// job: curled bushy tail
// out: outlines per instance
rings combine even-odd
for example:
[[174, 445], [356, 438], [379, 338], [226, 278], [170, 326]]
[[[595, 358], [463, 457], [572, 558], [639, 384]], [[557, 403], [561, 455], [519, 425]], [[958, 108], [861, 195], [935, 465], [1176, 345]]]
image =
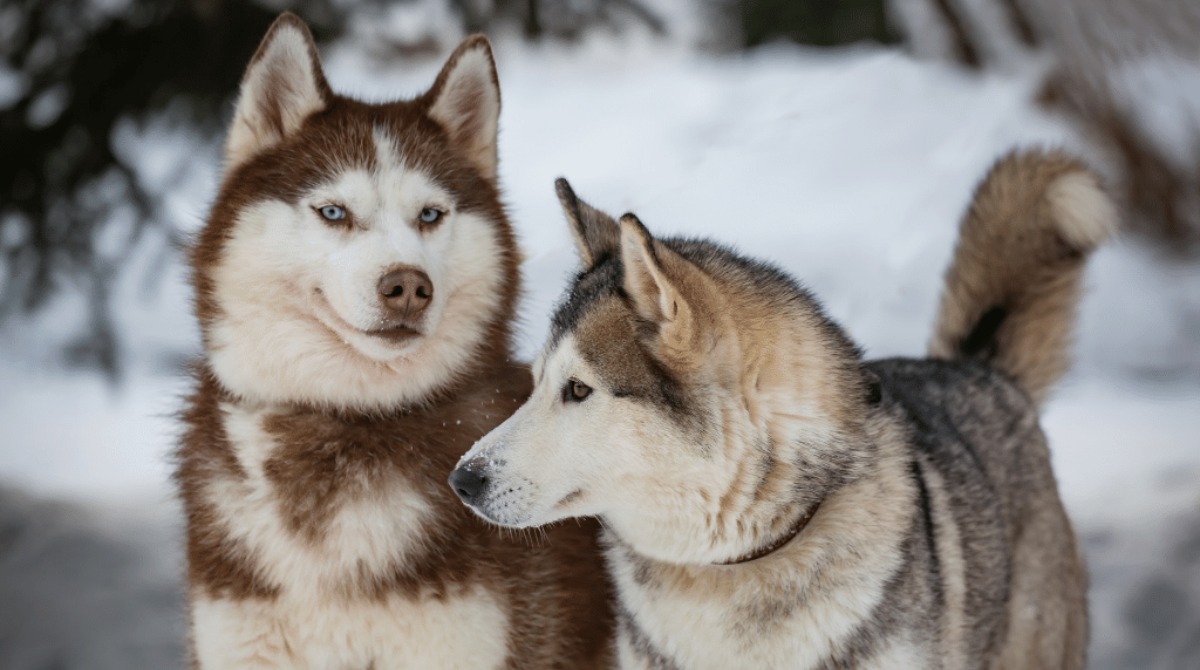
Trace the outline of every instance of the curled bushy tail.
[[1116, 231], [1119, 222], [1116, 207], [1100, 186], [1100, 180], [1084, 163], [1059, 152], [1026, 151], [1010, 154], [998, 161], [978, 187], [960, 227], [959, 239], [945, 284], [929, 352], [935, 358], [980, 360], [1008, 374], [1039, 404], [1069, 366], [1068, 349], [1071, 343], [1083, 269], [1089, 253]]

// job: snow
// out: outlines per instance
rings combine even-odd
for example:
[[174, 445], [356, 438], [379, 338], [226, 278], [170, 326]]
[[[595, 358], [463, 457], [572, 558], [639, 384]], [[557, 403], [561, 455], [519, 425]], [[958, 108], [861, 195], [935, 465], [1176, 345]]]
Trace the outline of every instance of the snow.
[[[527, 260], [519, 346], [522, 358], [532, 357], [547, 330], [548, 313], [577, 261], [551, 186], [556, 176], [568, 177], [582, 198], [615, 214], [634, 210], [654, 233], [712, 236], [776, 263], [800, 277], [872, 356], [918, 355], [923, 351], [959, 216], [988, 164], [1015, 145], [1081, 147], [1078, 137], [1028, 102], [1037, 82], [1017, 74], [980, 77], [883, 49], [855, 48], [827, 51], [777, 46], [738, 56], [703, 57], [669, 45], [588, 41], [579, 49], [503, 42], [496, 47], [502, 86], [501, 176]], [[1141, 532], [1198, 508], [1200, 494], [1200, 268], [1161, 258], [1128, 237], [1102, 250], [1089, 269], [1075, 369], [1048, 405], [1044, 416], [1065, 501], [1084, 535]], [[117, 312], [128, 368], [115, 386], [89, 372], [58, 368], [55, 354], [83, 320], [83, 296], [69, 294], [37, 318], [0, 328], [0, 482], [41, 497], [72, 500], [123, 519], [133, 509], [162, 537], [174, 537], [169, 458], [185, 384], [180, 364], [198, 348], [182, 260], [163, 239], [147, 235], [121, 276]], [[169, 125], [121, 129], [121, 149], [145, 156], [144, 176], [168, 189], [166, 205], [185, 232], [196, 229], [212, 196], [218, 151], [198, 148]], [[441, 61], [382, 67], [347, 46], [328, 53], [333, 87], [376, 99], [418, 93], [432, 81]], [[1099, 564], [1128, 566], [1118, 581], [1099, 583], [1096, 602], [1110, 608], [1097, 618], [1112, 630], [1123, 590], [1153, 565], [1122, 542], [1087, 545], [1106, 551]], [[162, 173], [181, 174], [177, 181], [161, 182]]]

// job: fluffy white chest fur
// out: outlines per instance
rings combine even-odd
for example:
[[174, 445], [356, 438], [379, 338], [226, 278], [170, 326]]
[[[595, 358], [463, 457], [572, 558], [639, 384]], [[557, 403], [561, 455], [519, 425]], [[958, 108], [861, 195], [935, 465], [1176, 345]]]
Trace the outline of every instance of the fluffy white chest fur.
[[204, 668], [292, 668], [308, 670], [460, 669], [497, 668], [503, 664], [508, 653], [506, 615], [484, 588], [476, 586], [450, 598], [410, 600], [396, 595], [379, 602], [315, 602], [309, 594], [285, 594], [273, 601], [220, 601], [198, 598], [193, 602], [194, 648]]
[[[885, 463], [886, 476], [855, 482], [827, 500], [801, 537], [762, 560], [735, 566], [690, 566], [644, 565], [619, 545], [610, 550], [610, 563], [622, 606], [632, 625], [622, 626], [617, 640], [621, 669], [656, 668], [654, 654], [667, 656], [666, 662], [691, 670], [721, 670], [731, 668], [816, 669], [839, 650], [882, 600], [887, 582], [900, 560], [897, 538], [904, 525], [899, 511], [877, 503], [888, 500], [901, 483], [893, 463]], [[940, 662], [921, 641], [898, 638], [864, 659], [855, 659], [856, 668], [936, 668]], [[646, 643], [656, 651], [648, 655], [637, 647]]]
[[428, 501], [410, 486], [390, 486], [374, 495], [345, 501], [334, 513], [319, 537], [307, 537], [286, 526], [284, 502], [263, 469], [277, 447], [262, 426], [269, 412], [226, 405], [224, 409], [226, 433], [246, 478], [218, 477], [206, 483], [210, 499], [224, 520], [229, 535], [251, 549], [272, 584], [310, 585], [314, 597], [353, 590], [354, 580], [381, 574], [389, 568], [401, 564], [421, 548], [433, 511]]
[[337, 510], [320, 538], [307, 537], [286, 526], [280, 499], [263, 469], [276, 447], [261, 426], [268, 413], [225, 405], [225, 429], [246, 478], [216, 477], [205, 485], [229, 535], [248, 549], [267, 581], [279, 587], [279, 595], [271, 600], [215, 600], [197, 593], [192, 604], [195, 649], [203, 667], [378, 668], [487, 668], [500, 666], [507, 656], [508, 616], [492, 594], [481, 585], [467, 585], [446, 596], [391, 594], [379, 599], [356, 594], [360, 582], [384, 575], [421, 547], [432, 511], [428, 502], [409, 487], [393, 486], [378, 495], [349, 502]]

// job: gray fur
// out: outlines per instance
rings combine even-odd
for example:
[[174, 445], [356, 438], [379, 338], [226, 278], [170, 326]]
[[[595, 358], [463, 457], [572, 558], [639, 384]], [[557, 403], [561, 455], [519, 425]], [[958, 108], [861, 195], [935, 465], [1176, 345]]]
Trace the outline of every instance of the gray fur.
[[[1061, 370], [1077, 292], [1059, 291], [1052, 300], [1006, 303], [1002, 328], [974, 326], [993, 304], [993, 294], [964, 290], [997, 275], [1006, 295], [1027, 295], [1078, 276], [1084, 253], [1064, 267], [1052, 253], [1031, 260], [1022, 250], [1043, 238], [1004, 228], [1012, 217], [1065, 238], [1099, 241], [1108, 227], [1090, 225], [1088, 217], [1108, 210], [1094, 180], [1073, 161], [1035, 154], [1007, 158], [980, 188], [948, 286], [951, 296], [939, 322], [934, 358], [869, 361], [798, 282], [774, 267], [702, 239], [654, 239], [636, 217], [583, 216], [573, 193], [559, 185], [584, 266], [554, 316], [541, 377], [530, 402], [463, 457], [485, 461], [496, 489], [521, 488], [519, 512], [496, 511], [497, 500], [470, 501], [483, 517], [518, 528], [591, 513], [607, 522], [607, 558], [622, 613], [620, 643], [625, 666], [688, 669], [742, 667], [801, 668], [1082, 669], [1087, 631], [1084, 566], [1056, 487], [1037, 405]], [[587, 505], [547, 507], [566, 491]], [[950, 344], [979, 339], [989, 355]], [[587, 396], [568, 396], [575, 383], [588, 386]], [[1003, 258], [987, 254], [993, 244], [1003, 245]]]
[[[1069, 526], [1061, 536], [1035, 538], [1043, 560], [1021, 564], [1011, 551], [1029, 520], [1046, 515], [1061, 517], [1062, 509], [1056, 492], [1045, 438], [1038, 424], [1035, 405], [1009, 380], [993, 370], [972, 363], [895, 359], [870, 363], [870, 367], [880, 378], [884, 395], [882, 411], [908, 426], [914, 473], [920, 487], [930, 486], [925, 473], [932, 468], [940, 473], [952, 505], [949, 510], [959, 529], [966, 579], [965, 629], [970, 632], [967, 646], [969, 658], [983, 659], [997, 657], [1005, 641], [1013, 572], [1052, 569], [1057, 556], [1078, 554]], [[922, 598], [937, 605], [943, 577], [939, 574], [937, 528], [931, 526], [928, 496], [923, 496], [910, 535], [910, 562], [928, 577], [920, 588]], [[1078, 600], [1080, 606], [1086, 586], [1078, 574], [1060, 576], [1064, 593], [1044, 595]], [[938, 622], [938, 611], [910, 611], [904, 620]], [[911, 602], [918, 593], [909, 593], [905, 601]], [[1084, 617], [1083, 611], [1074, 611], [1075, 617]]]

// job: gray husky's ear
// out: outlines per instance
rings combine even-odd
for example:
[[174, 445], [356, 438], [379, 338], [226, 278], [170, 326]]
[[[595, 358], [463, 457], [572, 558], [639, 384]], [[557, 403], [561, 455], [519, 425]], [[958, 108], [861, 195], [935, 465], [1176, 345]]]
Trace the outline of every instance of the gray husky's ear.
[[591, 269], [603, 256], [617, 253], [620, 243], [620, 233], [617, 223], [610, 216], [579, 199], [565, 178], [558, 178], [555, 183], [557, 194], [575, 240], [583, 270]]
[[429, 102], [428, 115], [445, 129], [452, 141], [461, 147], [468, 159], [490, 179], [494, 179], [497, 171], [497, 131], [500, 108], [500, 96], [498, 80], [491, 48], [487, 38], [479, 33], [467, 38], [457, 47], [444, 66], [427, 95]]
[[696, 331], [693, 315], [693, 309], [681, 291], [681, 279], [686, 281], [686, 262], [671, 250], [653, 238], [643, 224], [632, 214], [624, 214], [620, 220], [620, 239], [623, 270], [623, 287], [639, 316], [660, 325], [659, 332], [665, 343], [677, 349], [686, 350], [691, 347]]
[[327, 107], [332, 98], [332, 93], [322, 72], [313, 38], [306, 24], [294, 14], [285, 11], [272, 24], [251, 61], [243, 78], [239, 98], [227, 136], [225, 151], [227, 167], [233, 167], [296, 132], [308, 116]]

